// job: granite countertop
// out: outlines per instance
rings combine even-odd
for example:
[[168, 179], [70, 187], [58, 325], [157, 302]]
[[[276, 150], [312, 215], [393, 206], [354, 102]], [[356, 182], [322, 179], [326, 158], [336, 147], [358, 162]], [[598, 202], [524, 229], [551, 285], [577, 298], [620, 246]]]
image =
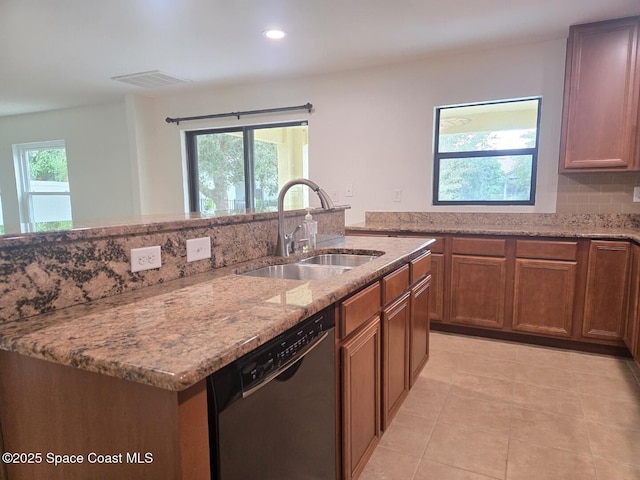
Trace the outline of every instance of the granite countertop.
[[397, 213], [392, 214], [377, 212], [368, 215], [367, 222], [346, 226], [347, 233], [388, 232], [402, 233], [449, 234], [526, 236], [536, 237], [601, 238], [627, 240], [640, 242], [640, 230], [634, 222], [611, 221], [608, 217], [586, 218], [573, 215], [511, 214], [443, 214]]
[[29, 356], [175, 391], [183, 390], [301, 321], [346, 296], [413, 257], [432, 242], [417, 238], [346, 237], [329, 251], [352, 250], [385, 252], [373, 261], [326, 280], [308, 281], [260, 278], [234, 274], [283, 260], [271, 257], [222, 268], [88, 303], [61, 309], [51, 313], [0, 324], [0, 348]]

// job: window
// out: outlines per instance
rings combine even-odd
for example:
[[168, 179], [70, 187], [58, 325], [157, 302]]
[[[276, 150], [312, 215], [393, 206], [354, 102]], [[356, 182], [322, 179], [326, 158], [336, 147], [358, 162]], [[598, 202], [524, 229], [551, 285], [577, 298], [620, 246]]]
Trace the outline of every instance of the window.
[[535, 186], [541, 102], [541, 98], [531, 98], [488, 103], [442, 107], [436, 108], [436, 126], [434, 152], [434, 205], [533, 205], [535, 201]]
[[30, 224], [48, 224], [38, 230], [58, 229], [70, 226], [72, 218], [66, 152], [64, 140], [14, 145], [14, 153], [18, 188], [20, 216], [23, 223]]
[[3, 218], [2, 201], [1, 190], [0, 193], [0, 235], [4, 234], [4, 222]]
[[[190, 211], [208, 213], [241, 209], [275, 209], [279, 190], [282, 185], [293, 178], [308, 177], [308, 127], [306, 122], [291, 123], [204, 130], [186, 132], [188, 166]], [[294, 187], [287, 196], [287, 208], [302, 208], [308, 205], [308, 192]]]

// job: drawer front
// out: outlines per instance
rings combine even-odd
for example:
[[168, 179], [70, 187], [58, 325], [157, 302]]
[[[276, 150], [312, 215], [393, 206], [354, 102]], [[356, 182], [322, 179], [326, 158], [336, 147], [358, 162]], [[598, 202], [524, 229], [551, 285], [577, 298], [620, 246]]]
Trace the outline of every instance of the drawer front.
[[381, 303], [381, 289], [380, 282], [376, 282], [348, 299], [340, 303], [340, 337], [344, 338], [354, 331], [371, 317], [380, 312]]
[[455, 238], [454, 236], [452, 244], [452, 253], [462, 255], [472, 255], [489, 256], [504, 257], [506, 254], [506, 240], [504, 239], [467, 238]]
[[577, 257], [577, 242], [573, 241], [552, 241], [530, 240], [516, 240], [516, 256], [519, 258], [544, 259], [553, 260], [561, 260], [574, 261]]
[[431, 270], [431, 252], [429, 251], [410, 261], [410, 283], [413, 284], [429, 274]]
[[383, 293], [383, 305], [386, 305], [398, 297], [408, 289], [409, 283], [409, 265], [404, 265], [382, 279]]

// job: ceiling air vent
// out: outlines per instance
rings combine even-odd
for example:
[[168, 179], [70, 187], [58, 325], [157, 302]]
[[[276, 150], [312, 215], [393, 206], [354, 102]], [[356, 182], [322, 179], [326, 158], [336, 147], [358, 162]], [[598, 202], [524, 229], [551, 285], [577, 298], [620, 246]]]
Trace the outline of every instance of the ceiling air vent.
[[152, 88], [183, 83], [188, 83], [189, 81], [164, 73], [158, 70], [137, 73], [112, 77], [110, 78], [113, 80], [122, 82], [145, 88]]

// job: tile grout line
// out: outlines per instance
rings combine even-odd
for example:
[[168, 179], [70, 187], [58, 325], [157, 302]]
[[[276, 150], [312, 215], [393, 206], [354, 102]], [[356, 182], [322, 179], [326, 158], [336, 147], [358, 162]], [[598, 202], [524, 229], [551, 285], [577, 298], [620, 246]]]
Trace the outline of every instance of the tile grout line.
[[[595, 479], [598, 480], [599, 478], [595, 458], [593, 452], [593, 447], [592, 443], [590, 430], [587, 419], [585, 414], [585, 410], [583, 404], [583, 395], [578, 386], [578, 397], [585, 425], [589, 447], [590, 456]], [[572, 371], [575, 380], [575, 371], [572, 367]]]

